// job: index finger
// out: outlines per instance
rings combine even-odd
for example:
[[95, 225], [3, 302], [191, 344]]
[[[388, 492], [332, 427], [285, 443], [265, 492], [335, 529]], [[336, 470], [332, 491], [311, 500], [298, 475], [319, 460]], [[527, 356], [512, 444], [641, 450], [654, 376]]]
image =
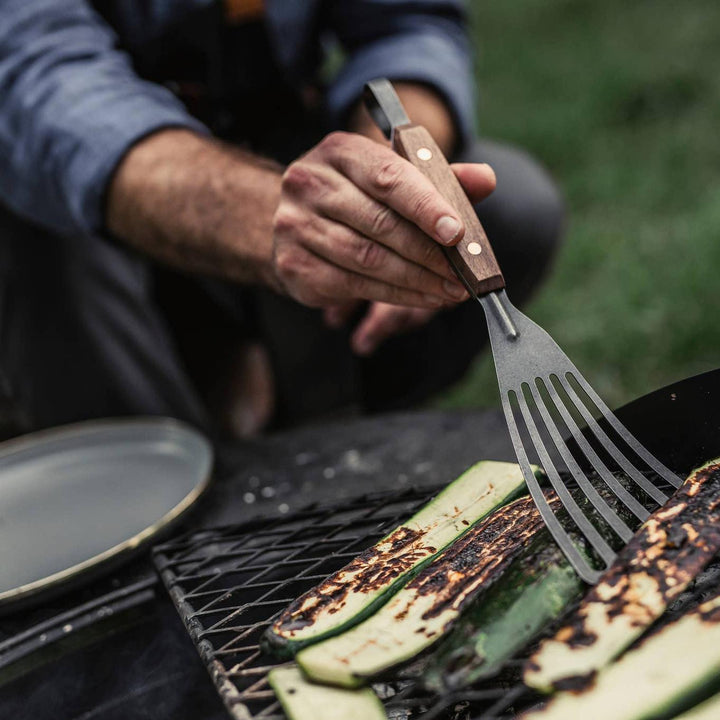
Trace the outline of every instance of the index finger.
[[356, 142], [339, 145], [331, 161], [337, 169], [358, 187], [375, 199], [385, 204], [416, 225], [428, 235], [443, 245], [453, 245], [461, 239], [465, 229], [455, 209], [442, 195], [422, 172], [390, 149], [371, 140], [357, 136]]
[[429, 321], [437, 312], [437, 310], [396, 306], [379, 302], [375, 302], [370, 305], [365, 316], [354, 330], [351, 339], [351, 347], [356, 354], [363, 356], [371, 355], [385, 340], [394, 335], [409, 331]]

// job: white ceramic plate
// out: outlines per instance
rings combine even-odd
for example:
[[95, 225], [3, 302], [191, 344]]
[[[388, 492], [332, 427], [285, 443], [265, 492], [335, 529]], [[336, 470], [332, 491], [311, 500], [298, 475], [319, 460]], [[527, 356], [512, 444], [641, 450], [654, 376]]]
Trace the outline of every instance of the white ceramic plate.
[[202, 435], [183, 423], [164, 418], [146, 418], [93, 421], [40, 432], [0, 444], [0, 605], [52, 590], [82, 574], [142, 548], [149, 540], [188, 510], [209, 483], [213, 459], [211, 444]]

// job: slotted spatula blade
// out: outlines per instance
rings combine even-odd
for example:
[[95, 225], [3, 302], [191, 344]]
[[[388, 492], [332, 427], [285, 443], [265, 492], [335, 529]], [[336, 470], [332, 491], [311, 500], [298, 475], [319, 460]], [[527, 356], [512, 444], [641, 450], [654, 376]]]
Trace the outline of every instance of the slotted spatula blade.
[[[530, 454], [536, 454], [575, 528], [583, 535], [606, 568], [614, 561], [616, 551], [597, 526], [601, 518], [623, 544], [628, 542], [634, 531], [607, 502], [581, 467], [591, 467], [609, 491], [641, 522], [649, 516], [648, 508], [615, 477], [622, 472], [629, 484], [642, 492], [650, 504], [663, 505], [669, 496], [645, 476], [652, 472], [672, 487], [678, 487], [682, 481], [650, 453], [622, 425], [548, 333], [514, 307], [506, 296], [504, 279], [478, 217], [439, 148], [424, 127], [411, 124], [389, 80], [379, 79], [366, 84], [365, 102], [368, 109], [397, 152], [422, 171], [457, 210], [465, 226], [464, 238], [454, 247], [445, 250], [450, 263], [471, 294], [482, 304], [486, 316], [504, 413], [518, 461], [531, 494], [551, 534], [582, 579], [594, 585], [604, 570], [594, 566], [579, 552], [563, 522], [552, 512], [531, 469]], [[578, 503], [561, 472], [563, 464], [580, 492], [586, 497], [594, 512], [591, 518]], [[566, 440], [569, 436], [583, 457], [580, 463]], [[607, 431], [597, 422], [602, 417]]]
[[[659, 507], [666, 502], [669, 496], [646, 477], [648, 471], [659, 476], [672, 487], [679, 487], [681, 480], [641, 445], [613, 414], [549, 334], [512, 305], [503, 291], [480, 297], [487, 321], [502, 403], [512, 442], [530, 492], [549, 530], [582, 579], [594, 585], [603, 571], [592, 567], [577, 549], [567, 530], [551, 510], [530, 465], [528, 450], [534, 451], [571, 519], [607, 567], [613, 562], [616, 553], [570, 492], [553, 458], [559, 456], [581, 492], [621, 541], [626, 544], [635, 532], [603, 498], [581, 466], [592, 468], [595, 474], [632, 515], [642, 522], [649, 516], [649, 510], [615, 476], [621, 473]], [[580, 464], [566, 441], [570, 436], [585, 460]], [[604, 452], [602, 458], [588, 438], [590, 434]], [[607, 430], [603, 430], [597, 419], [598, 415], [605, 420]]]

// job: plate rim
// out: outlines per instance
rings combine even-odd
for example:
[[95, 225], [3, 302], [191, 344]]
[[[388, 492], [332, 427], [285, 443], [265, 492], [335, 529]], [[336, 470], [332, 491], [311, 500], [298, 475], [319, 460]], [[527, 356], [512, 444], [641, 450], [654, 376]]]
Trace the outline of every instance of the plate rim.
[[101, 567], [104, 563], [136, 550], [184, 514], [206, 490], [211, 482], [214, 466], [215, 455], [212, 443], [201, 431], [178, 419], [161, 416], [140, 416], [136, 417], [106, 418], [95, 420], [87, 420], [32, 432], [0, 443], [0, 460], [7, 456], [65, 436], [75, 436], [108, 429], [148, 425], [170, 429], [196, 437], [207, 453], [207, 468], [191, 490], [176, 504], [155, 522], [129, 538], [109, 548], [67, 568], [0, 593], [0, 605], [18, 601], [42, 591], [49, 590], [87, 571]]

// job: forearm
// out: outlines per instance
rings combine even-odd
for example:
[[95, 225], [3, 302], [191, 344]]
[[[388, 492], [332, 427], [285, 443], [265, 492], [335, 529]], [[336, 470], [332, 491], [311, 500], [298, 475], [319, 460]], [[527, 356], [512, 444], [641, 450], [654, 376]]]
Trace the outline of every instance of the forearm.
[[[393, 84], [412, 122], [423, 126], [428, 130], [444, 153], [449, 156], [455, 147], [457, 140], [457, 132], [450, 111], [439, 95], [431, 89], [423, 85], [408, 83], [397, 82]], [[349, 129], [382, 142], [386, 142], [382, 133], [372, 119], [363, 104], [359, 104], [352, 113], [349, 124]]]
[[281, 168], [269, 162], [186, 130], [168, 129], [151, 135], [133, 147], [118, 167], [109, 186], [106, 213], [106, 224], [113, 235], [162, 262], [188, 271], [218, 276], [244, 283], [260, 283], [273, 286], [277, 283], [272, 268], [272, 220], [280, 198]]
[[[386, 147], [355, 133], [332, 133], [282, 172], [273, 164], [187, 130], [163, 130], [146, 138], [129, 151], [111, 180], [105, 218], [108, 229], [119, 238], [162, 261], [195, 273], [213, 274], [242, 283], [263, 283], [310, 307], [328, 307], [364, 299], [422, 308], [435, 308], [464, 299], [468, 295], [451, 270], [439, 246], [457, 243], [465, 230], [453, 207], [420, 171]], [[492, 189], [493, 179], [486, 167], [478, 166], [466, 174], [473, 197], [484, 197]]]

